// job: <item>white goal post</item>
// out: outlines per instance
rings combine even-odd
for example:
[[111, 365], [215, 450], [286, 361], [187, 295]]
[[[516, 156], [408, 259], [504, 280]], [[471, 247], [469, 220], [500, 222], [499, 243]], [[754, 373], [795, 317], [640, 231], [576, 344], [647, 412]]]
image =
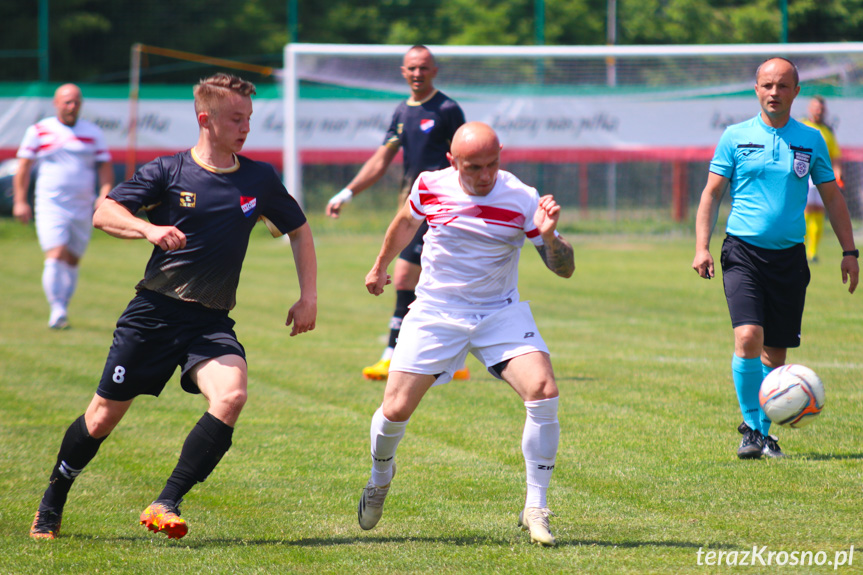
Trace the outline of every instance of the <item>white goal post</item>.
[[[649, 46], [430, 46], [440, 70], [434, 85], [459, 102], [468, 120], [484, 121], [496, 129], [504, 147], [502, 162], [542, 192], [553, 193], [587, 213], [588, 209], [614, 216], [621, 210], [656, 209], [677, 220], [685, 219], [694, 191], [706, 180], [706, 165], [724, 126], [755, 116], [759, 109], [753, 92], [755, 68], [769, 56], [783, 56], [795, 61], [800, 71], [802, 90], [792, 114], [803, 117], [806, 98], [824, 94], [847, 162], [863, 161], [863, 43]], [[398, 69], [408, 45], [299, 44], [288, 44], [284, 51], [284, 169], [287, 188], [303, 203], [319, 203], [346, 184], [355, 169], [380, 145], [396, 104], [409, 93]], [[334, 170], [333, 166], [351, 166], [347, 173]]]

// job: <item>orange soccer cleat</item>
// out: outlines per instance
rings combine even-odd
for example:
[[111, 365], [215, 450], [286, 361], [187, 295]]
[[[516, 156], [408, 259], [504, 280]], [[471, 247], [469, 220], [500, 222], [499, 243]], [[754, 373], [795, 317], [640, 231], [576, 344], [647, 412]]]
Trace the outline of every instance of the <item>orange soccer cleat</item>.
[[30, 537], [37, 539], [55, 539], [59, 533], [61, 524], [61, 515], [49, 509], [44, 509], [36, 512], [30, 531]]
[[180, 513], [178, 508], [168, 503], [162, 502], [154, 502], [142, 512], [140, 519], [140, 524], [144, 525], [150, 530], [156, 533], [161, 532], [166, 533], [169, 539], [174, 538], [179, 539], [186, 535], [188, 531], [188, 527], [185, 521], [179, 515]]

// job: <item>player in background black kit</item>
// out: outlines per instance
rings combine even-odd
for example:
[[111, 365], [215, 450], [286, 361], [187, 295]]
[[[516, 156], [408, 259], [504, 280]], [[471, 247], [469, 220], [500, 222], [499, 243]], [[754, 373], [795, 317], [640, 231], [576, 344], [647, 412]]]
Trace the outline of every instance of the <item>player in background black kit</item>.
[[[366, 162], [352, 181], [329, 201], [326, 210], [327, 215], [338, 219], [342, 207], [355, 195], [370, 187], [382, 177], [401, 148], [403, 152], [404, 171], [399, 206], [403, 204], [417, 176], [424, 171], [434, 171], [449, 167], [447, 156], [454, 133], [465, 121], [464, 114], [458, 104], [434, 87], [433, 81], [437, 74], [437, 67], [433, 56], [427, 46], [417, 45], [409, 49], [404, 58], [401, 71], [411, 90], [411, 96], [397, 107], [383, 143], [371, 158]], [[378, 362], [363, 369], [363, 376], [369, 379], [378, 380], [387, 379], [390, 359], [397, 340], [402, 321], [415, 297], [414, 291], [421, 271], [420, 260], [424, 235], [428, 228], [424, 222], [410, 244], [400, 254], [393, 269], [393, 285], [396, 292], [396, 305], [390, 324], [389, 344]], [[467, 379], [470, 375], [466, 368], [455, 373], [455, 379]]]
[[[200, 138], [193, 149], [157, 159], [141, 168], [132, 179], [117, 186], [94, 213], [94, 226], [118, 238], [148, 240], [154, 247], [143, 278], [136, 287], [137, 294], [119, 319], [99, 387], [87, 410], [67, 430], [29, 534], [34, 538], [54, 539], [59, 533], [63, 508], [74, 480], [94, 457], [103, 441], [122, 419], [136, 396], [143, 394], [158, 396], [179, 365], [182, 371], [181, 385], [187, 392], [204, 394], [209, 408], [189, 433], [177, 464], [160, 495], [141, 514], [140, 522], [154, 532], [165, 532], [169, 538], [182, 538], [189, 529], [178, 508], [183, 497], [196, 483], [204, 481], [231, 446], [234, 426], [247, 399], [247, 368], [244, 351], [233, 330], [234, 321], [228, 315], [235, 304], [236, 290], [251, 231], [258, 219], [263, 219], [275, 237], [288, 233], [299, 276], [300, 298], [288, 311], [286, 325], [293, 325], [291, 336], [314, 329], [317, 309], [316, 279], [317, 269], [312, 234], [301, 208], [286, 191], [272, 166], [239, 156], [248, 134], [255, 85], [234, 76], [220, 73], [203, 80], [193, 89]], [[148, 221], [134, 216], [139, 209], [147, 210]]]

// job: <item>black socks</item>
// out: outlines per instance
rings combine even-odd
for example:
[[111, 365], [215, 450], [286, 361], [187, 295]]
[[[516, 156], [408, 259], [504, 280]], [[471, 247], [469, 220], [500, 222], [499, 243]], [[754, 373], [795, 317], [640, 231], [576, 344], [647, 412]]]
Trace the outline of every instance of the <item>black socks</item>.
[[393, 349], [396, 345], [401, 326], [402, 321], [409, 310], [409, 306], [416, 298], [414, 290], [396, 290], [396, 306], [390, 324], [390, 334], [388, 346]]
[[209, 413], [205, 413], [189, 434], [182, 448], [179, 460], [166, 485], [157, 500], [172, 502], [174, 506], [178, 505], [183, 496], [198, 482], [203, 482], [213, 470], [230, 447], [232, 443], [233, 428], [218, 419]]
[[69, 492], [75, 479], [89, 462], [94, 458], [101, 444], [108, 436], [98, 439], [91, 437], [87, 429], [84, 415], [80, 415], [68, 428], [61, 444], [56, 463], [51, 474], [48, 487], [43, 496], [39, 509], [49, 509], [61, 514]]

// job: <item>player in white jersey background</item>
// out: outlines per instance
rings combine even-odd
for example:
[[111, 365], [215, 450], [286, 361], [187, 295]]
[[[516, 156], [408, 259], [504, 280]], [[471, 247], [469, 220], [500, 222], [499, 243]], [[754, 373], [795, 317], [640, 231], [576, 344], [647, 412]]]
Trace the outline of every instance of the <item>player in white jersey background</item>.
[[556, 544], [550, 530], [546, 494], [554, 467], [559, 438], [557, 411], [559, 394], [547, 348], [540, 335], [527, 303], [520, 302], [517, 287], [519, 255], [526, 238], [530, 239], [549, 269], [564, 279], [574, 272], [573, 249], [556, 231], [561, 209], [551, 195], [542, 196], [510, 173], [499, 170], [501, 145], [495, 132], [485, 124], [471, 121], [456, 131], [449, 156], [452, 168], [419, 174], [409, 198], [390, 225], [375, 264], [365, 279], [368, 292], [378, 296], [391, 281], [386, 269], [424, 220], [429, 226], [422, 254], [422, 274], [417, 289], [417, 297], [404, 321], [392, 360], [382, 405], [376, 410], [371, 423], [372, 472], [359, 502], [358, 517], [361, 528], [370, 530], [379, 522], [395, 468], [395, 453], [409, 419], [430, 387], [450, 381], [470, 351], [497, 377], [504, 380], [522, 397], [527, 413], [521, 444], [527, 471], [527, 496], [518, 524], [530, 531], [531, 540], [544, 545]]
[[95, 207], [111, 190], [114, 180], [111, 158], [101, 129], [95, 123], [79, 118], [83, 102], [81, 91], [75, 84], [64, 84], [55, 91], [53, 103], [58, 115], [41, 120], [28, 128], [17, 153], [19, 164], [13, 182], [13, 215], [24, 224], [33, 219], [33, 212], [27, 200], [33, 166], [38, 168], [35, 190], [35, 222], [40, 245], [45, 255], [42, 283], [50, 307], [49, 328], [58, 329], [68, 328], [67, 309], [77, 284], [79, 265], [92, 233], [92, 218]]

